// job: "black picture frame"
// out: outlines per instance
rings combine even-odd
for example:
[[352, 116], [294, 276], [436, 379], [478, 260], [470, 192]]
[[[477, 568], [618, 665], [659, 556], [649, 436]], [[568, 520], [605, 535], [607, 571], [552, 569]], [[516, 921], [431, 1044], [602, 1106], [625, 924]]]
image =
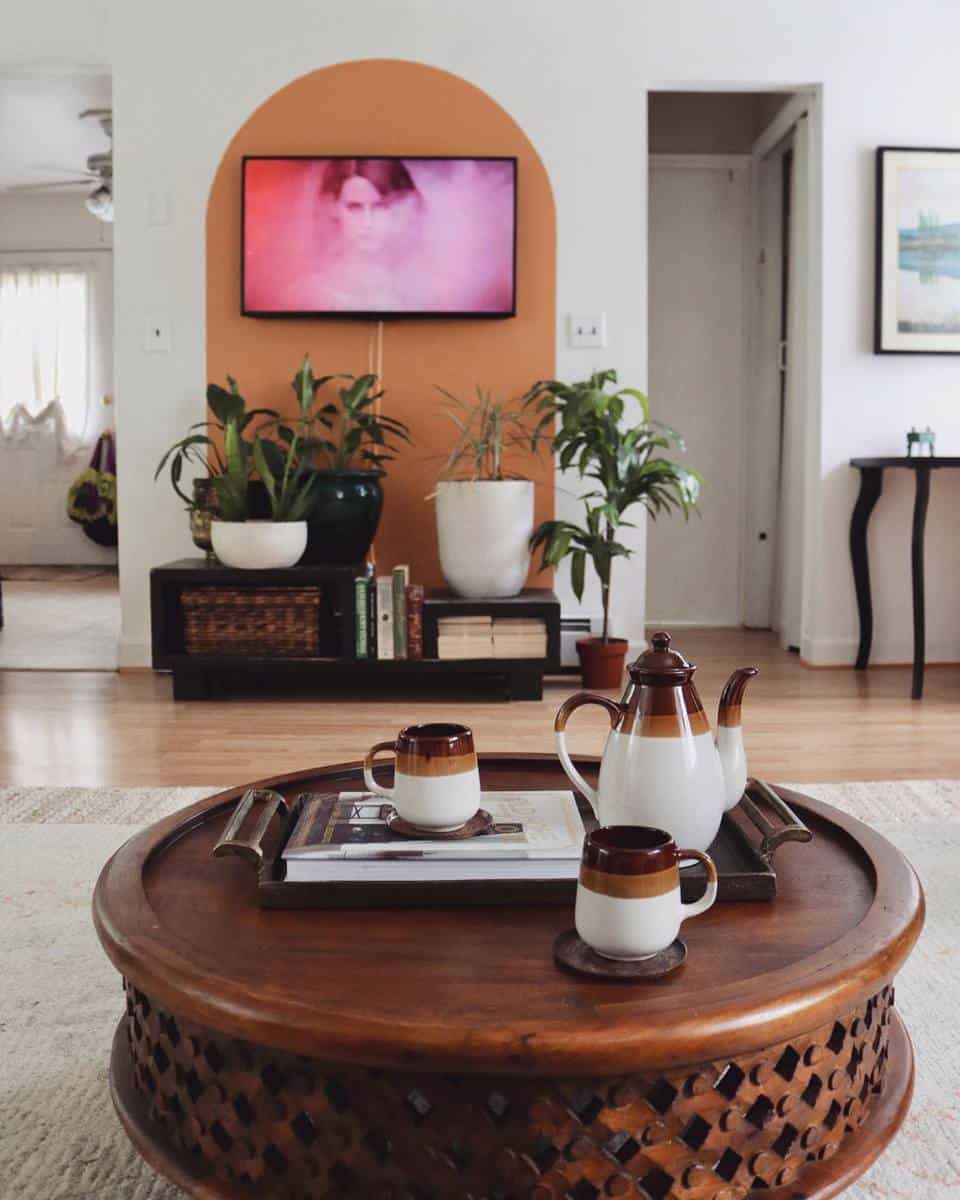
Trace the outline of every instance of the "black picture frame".
[[901, 329], [897, 314], [897, 291], [901, 269], [901, 232], [898, 228], [896, 206], [889, 201], [896, 199], [895, 181], [890, 177], [893, 170], [909, 169], [915, 159], [915, 169], [929, 169], [931, 156], [954, 156], [957, 172], [956, 221], [946, 221], [943, 226], [957, 225], [957, 249], [960, 254], [960, 148], [880, 146], [876, 152], [875, 302], [874, 321], [874, 354], [904, 354], [960, 355], [960, 326], [957, 330]]
[[[346, 155], [318, 154], [244, 155], [241, 161], [241, 180], [240, 311], [242, 316], [257, 319], [296, 319], [366, 321], [375, 320], [503, 320], [517, 317], [518, 269], [519, 164], [516, 155], [436, 155], [414, 154], [402, 155], [375, 153]], [[350, 158], [373, 158], [388, 161], [461, 161], [510, 163], [513, 169], [513, 229], [512, 252], [512, 307], [508, 310], [494, 312], [426, 310], [420, 311], [272, 310], [255, 310], [246, 308], [246, 175], [248, 161], [341, 161]]]

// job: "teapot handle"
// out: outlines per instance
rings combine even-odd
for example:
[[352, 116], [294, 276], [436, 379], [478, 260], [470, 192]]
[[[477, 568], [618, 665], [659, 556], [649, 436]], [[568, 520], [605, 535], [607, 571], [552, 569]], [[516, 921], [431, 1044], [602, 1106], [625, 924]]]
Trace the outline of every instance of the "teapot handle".
[[587, 704], [596, 704], [606, 709], [610, 718], [611, 728], [615, 727], [624, 710], [622, 705], [604, 696], [588, 692], [579, 692], [568, 698], [560, 707], [555, 717], [555, 745], [562, 767], [570, 780], [589, 802], [600, 820], [598, 792], [588, 785], [574, 765], [567, 750], [565, 739], [566, 724], [571, 714], [578, 708]]

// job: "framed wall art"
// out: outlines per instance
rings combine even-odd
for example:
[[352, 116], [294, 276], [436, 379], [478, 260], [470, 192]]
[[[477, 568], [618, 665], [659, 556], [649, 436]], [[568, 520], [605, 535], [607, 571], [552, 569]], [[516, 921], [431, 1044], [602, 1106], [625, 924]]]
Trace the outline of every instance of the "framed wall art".
[[877, 209], [875, 353], [960, 353], [960, 149], [880, 147], [877, 152]]

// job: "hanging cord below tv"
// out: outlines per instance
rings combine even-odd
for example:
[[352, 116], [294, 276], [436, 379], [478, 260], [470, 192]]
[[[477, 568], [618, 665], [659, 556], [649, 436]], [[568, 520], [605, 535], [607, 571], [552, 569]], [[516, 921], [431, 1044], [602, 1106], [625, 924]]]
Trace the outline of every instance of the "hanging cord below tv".
[[[382, 393], [383, 389], [383, 364], [384, 322], [380, 320], [371, 324], [370, 335], [368, 343], [368, 372], [377, 376], [378, 382], [378, 391]], [[368, 552], [370, 561], [376, 571], [376, 540], [375, 537]], [[379, 395], [375, 403], [376, 416], [380, 416], [382, 408], [382, 401]]]

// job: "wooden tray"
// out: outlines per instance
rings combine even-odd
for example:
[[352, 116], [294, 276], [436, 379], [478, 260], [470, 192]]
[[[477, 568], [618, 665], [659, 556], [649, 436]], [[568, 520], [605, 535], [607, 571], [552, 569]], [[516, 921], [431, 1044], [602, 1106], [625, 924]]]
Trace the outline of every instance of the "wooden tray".
[[[488, 880], [480, 881], [420, 880], [380, 882], [287, 882], [282, 854], [309, 793], [301, 793], [289, 804], [276, 790], [248, 789], [241, 797], [213, 851], [213, 856], [241, 855], [258, 870], [257, 896], [260, 907], [285, 909], [461, 906], [570, 905], [575, 900], [576, 880]], [[774, 790], [762, 781], [751, 779], [737, 809], [725, 814], [718, 835], [708, 850], [718, 869], [718, 901], [770, 901], [776, 896], [777, 881], [772, 859], [777, 848], [786, 841], [809, 842], [813, 834]], [[687, 903], [701, 895], [705, 886], [705, 869], [699, 863], [681, 869], [682, 898]], [[271, 853], [264, 852], [263, 841], [278, 814], [283, 818], [279, 837]], [[598, 825], [594, 813], [582, 796], [577, 795], [578, 808], [588, 831]], [[263, 805], [252, 820], [251, 816], [257, 805]], [[756, 826], [751, 838], [750, 825]]]

